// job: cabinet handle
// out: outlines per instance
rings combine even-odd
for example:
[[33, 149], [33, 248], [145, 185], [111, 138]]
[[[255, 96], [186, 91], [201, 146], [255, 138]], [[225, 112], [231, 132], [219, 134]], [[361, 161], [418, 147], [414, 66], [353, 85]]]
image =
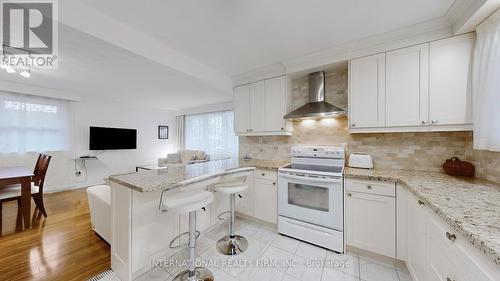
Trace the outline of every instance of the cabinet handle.
[[456, 236], [455, 234], [451, 234], [448, 232], [446, 232], [446, 235], [447, 239], [454, 242], [456, 240]]
[[205, 212], [206, 212], [206, 208], [204, 207], [200, 208]]
[[265, 173], [260, 174], [263, 176], [265, 176]]
[[277, 185], [276, 184], [276, 182], [273, 182], [273, 186]]
[[421, 205], [425, 205], [425, 203], [423, 201], [419, 200], [418, 199], [418, 204]]
[[455, 279], [448, 277], [447, 277], [446, 281], [455, 281]]
[[352, 196], [352, 193], [347, 193], [347, 196], [350, 197]]
[[438, 122], [438, 120], [432, 120], [431, 123], [433, 124], [437, 124]]
[[426, 125], [428, 122], [425, 120], [421, 121], [422, 126], [423, 125]]
[[368, 184], [367, 189], [372, 189], [372, 187], [373, 186], [369, 185]]
[[351, 127], [355, 127], [356, 125], [357, 124], [353, 123], [352, 122]]
[[282, 132], [284, 129], [285, 128], [281, 128]]

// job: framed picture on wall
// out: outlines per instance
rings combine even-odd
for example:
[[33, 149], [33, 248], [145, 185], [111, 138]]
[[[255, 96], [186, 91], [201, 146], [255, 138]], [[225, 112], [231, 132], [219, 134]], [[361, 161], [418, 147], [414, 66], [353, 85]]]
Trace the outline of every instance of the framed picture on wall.
[[169, 137], [169, 128], [170, 127], [161, 125], [159, 126], [158, 127], [158, 139], [168, 139]]

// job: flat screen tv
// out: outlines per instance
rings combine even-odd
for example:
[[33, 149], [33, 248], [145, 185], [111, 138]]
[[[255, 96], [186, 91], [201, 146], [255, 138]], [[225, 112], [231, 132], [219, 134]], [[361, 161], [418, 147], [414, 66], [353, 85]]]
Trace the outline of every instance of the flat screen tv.
[[132, 149], [137, 149], [137, 130], [133, 129], [114, 128], [98, 127], [92, 127], [91, 125], [90, 129], [89, 150], [109, 150]]

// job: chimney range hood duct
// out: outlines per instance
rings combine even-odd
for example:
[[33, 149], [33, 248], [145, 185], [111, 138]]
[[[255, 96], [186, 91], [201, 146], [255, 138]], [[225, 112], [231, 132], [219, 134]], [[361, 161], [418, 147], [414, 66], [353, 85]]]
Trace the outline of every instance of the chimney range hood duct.
[[285, 119], [305, 119], [309, 118], [332, 117], [337, 117], [342, 116], [346, 114], [345, 110], [339, 107], [333, 105], [324, 101], [325, 99], [325, 83], [324, 72], [323, 71], [319, 72], [311, 73], [308, 75], [309, 79], [309, 103], [308, 103], [289, 113], [284, 116]]

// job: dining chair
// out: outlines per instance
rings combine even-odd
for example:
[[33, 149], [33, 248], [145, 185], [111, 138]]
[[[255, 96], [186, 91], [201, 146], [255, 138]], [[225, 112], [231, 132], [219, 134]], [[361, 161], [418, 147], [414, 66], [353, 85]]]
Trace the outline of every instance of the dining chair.
[[[46, 211], [44, 206], [43, 197], [43, 190], [45, 178], [49, 165], [52, 156], [44, 154], [39, 154], [34, 170], [31, 182], [31, 196], [33, 199], [37, 208], [41, 211], [45, 218], [47, 216]], [[2, 203], [15, 200], [18, 202], [18, 206], [20, 206], [21, 194], [21, 184], [14, 184], [16, 185], [11, 185], [0, 188], [0, 214], [3, 207], [1, 207]]]

